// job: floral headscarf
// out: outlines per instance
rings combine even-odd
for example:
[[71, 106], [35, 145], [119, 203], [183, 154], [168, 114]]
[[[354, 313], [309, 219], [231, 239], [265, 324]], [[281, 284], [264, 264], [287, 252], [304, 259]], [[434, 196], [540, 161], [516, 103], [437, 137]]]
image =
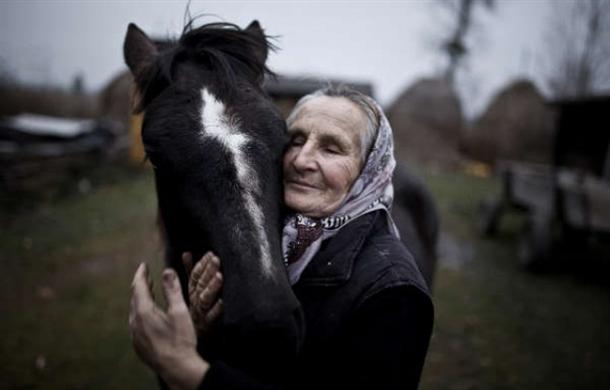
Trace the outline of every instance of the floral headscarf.
[[[303, 271], [319, 250], [323, 241], [335, 235], [350, 222], [363, 215], [376, 210], [384, 210], [388, 224], [394, 234], [399, 237], [398, 231], [390, 216], [393, 194], [392, 176], [396, 163], [394, 158], [392, 130], [388, 121], [379, 105], [370, 98], [369, 103], [374, 104], [379, 114], [379, 126], [376, 132], [375, 141], [369, 153], [364, 167], [345, 198], [339, 207], [331, 216], [321, 219], [314, 219], [298, 214], [291, 214], [286, 218], [283, 230], [282, 245], [284, 261], [289, 275], [290, 283], [294, 285], [299, 279]], [[306, 230], [313, 227], [316, 231], [315, 236], [311, 237], [311, 233], [306, 233], [314, 240], [304, 248], [299, 244]], [[299, 252], [294, 261], [288, 262], [289, 257], [293, 257], [295, 250]]]

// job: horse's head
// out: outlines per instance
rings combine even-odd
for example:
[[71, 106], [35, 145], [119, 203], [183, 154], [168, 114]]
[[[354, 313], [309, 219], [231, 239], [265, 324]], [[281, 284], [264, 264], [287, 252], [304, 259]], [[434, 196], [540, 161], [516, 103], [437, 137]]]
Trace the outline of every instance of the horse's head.
[[184, 278], [179, 259], [181, 251], [192, 251], [197, 259], [206, 250], [214, 250], [221, 259], [224, 278], [223, 297], [225, 304], [223, 319], [224, 325], [281, 321], [298, 306], [287, 281], [281, 255], [281, 160], [286, 138], [285, 125], [279, 113], [261, 89], [261, 83], [267, 70], [265, 63], [270, 44], [256, 20], [245, 29], [226, 23], [212, 23], [195, 29], [187, 28], [176, 43], [156, 44], [132, 23], [129, 27], [124, 45], [125, 59], [135, 78], [139, 97], [138, 110], [144, 111], [142, 135], [146, 153], [154, 168], [161, 216], [165, 226], [170, 262]]

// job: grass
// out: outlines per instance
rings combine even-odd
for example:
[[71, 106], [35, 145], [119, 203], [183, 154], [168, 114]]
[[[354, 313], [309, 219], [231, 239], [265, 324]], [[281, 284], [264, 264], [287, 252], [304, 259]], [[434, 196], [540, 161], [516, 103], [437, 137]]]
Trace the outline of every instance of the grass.
[[475, 222], [478, 202], [486, 196], [499, 190], [497, 182], [451, 173], [428, 176], [428, 183], [435, 194], [441, 211], [445, 231], [455, 237], [466, 246], [473, 245], [473, 257], [458, 268], [440, 265], [437, 275], [435, 288], [436, 322], [427, 363], [422, 380], [422, 389], [589, 389], [610, 388], [610, 335], [607, 331], [610, 320], [610, 292], [607, 285], [602, 285], [571, 270], [543, 275], [532, 275], [518, 269], [515, 245], [517, 230], [522, 220], [514, 216], [506, 218], [496, 239], [482, 240], [477, 237]]
[[[129, 288], [132, 275], [138, 263], [146, 259], [158, 277], [161, 261], [161, 246], [157, 238], [155, 223], [156, 205], [153, 181], [150, 174], [112, 171], [102, 179], [94, 180], [92, 190], [85, 193], [73, 192], [64, 198], [30, 204], [16, 212], [3, 209], [0, 260], [4, 270], [0, 275], [0, 331], [4, 336], [0, 342], [0, 388], [102, 389], [149, 388], [156, 386], [156, 379], [138, 360], [132, 349], [127, 327]], [[557, 272], [546, 275], [533, 275], [519, 271], [515, 259], [515, 236], [521, 221], [517, 216], [506, 219], [496, 240], [483, 240], [478, 237], [475, 226], [477, 203], [486, 195], [498, 190], [498, 184], [492, 180], [475, 178], [455, 171], [424, 175], [437, 200], [442, 216], [443, 236], [451, 238], [455, 244], [453, 250], [444, 253], [435, 280], [436, 323], [421, 384], [422, 389], [587, 389], [610, 388], [610, 334], [607, 330], [610, 320], [610, 290], [606, 284], [595, 282], [575, 272]]]
[[160, 264], [160, 246], [156, 239], [154, 223], [156, 205], [153, 183], [149, 175], [111, 172], [114, 177], [86, 194], [75, 193], [60, 200], [39, 205], [13, 219], [4, 227], [0, 242], [2, 249], [0, 257], [4, 270], [0, 275], [0, 306], [3, 319], [0, 323], [0, 332], [8, 336], [0, 344], [0, 387], [15, 388], [107, 389], [148, 388], [155, 385], [155, 379], [139, 362], [132, 350], [126, 323], [131, 275], [140, 261], [146, 260], [153, 264]]

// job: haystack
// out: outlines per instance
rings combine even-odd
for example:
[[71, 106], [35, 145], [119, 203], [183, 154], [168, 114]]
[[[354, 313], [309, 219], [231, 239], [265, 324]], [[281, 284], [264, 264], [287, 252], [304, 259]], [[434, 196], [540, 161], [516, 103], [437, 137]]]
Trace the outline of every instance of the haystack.
[[436, 162], [453, 164], [460, 160], [459, 145], [463, 119], [460, 100], [449, 83], [441, 79], [428, 78], [417, 81], [397, 98], [387, 111], [389, 120], [393, 127], [395, 137], [397, 158], [409, 161]]
[[533, 83], [527, 80], [518, 80], [508, 86], [497, 94], [483, 114], [464, 135], [463, 144], [465, 154], [474, 159], [492, 164], [499, 160], [506, 159], [534, 162], [549, 162], [551, 157], [551, 143], [553, 130], [554, 116], [552, 108], [547, 105], [544, 98]]
[[102, 117], [115, 120], [124, 124], [127, 129], [132, 113], [132, 106], [131, 102], [133, 86], [133, 77], [129, 72], [124, 71], [114, 77], [103, 89], [100, 93], [100, 99], [101, 113]]

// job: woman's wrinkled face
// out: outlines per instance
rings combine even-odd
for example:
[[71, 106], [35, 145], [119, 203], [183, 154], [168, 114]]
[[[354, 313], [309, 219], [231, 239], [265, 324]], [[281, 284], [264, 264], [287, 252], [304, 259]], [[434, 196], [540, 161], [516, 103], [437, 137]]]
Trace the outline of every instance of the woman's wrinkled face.
[[346, 98], [338, 97], [319, 96], [311, 99], [302, 105], [296, 118], [288, 129], [291, 141], [283, 159], [284, 183], [284, 197], [286, 205], [295, 211], [310, 217], [326, 217], [331, 215], [340, 205], [358, 176], [362, 167], [361, 154], [361, 138], [366, 130], [367, 120], [366, 116], [358, 106]]

